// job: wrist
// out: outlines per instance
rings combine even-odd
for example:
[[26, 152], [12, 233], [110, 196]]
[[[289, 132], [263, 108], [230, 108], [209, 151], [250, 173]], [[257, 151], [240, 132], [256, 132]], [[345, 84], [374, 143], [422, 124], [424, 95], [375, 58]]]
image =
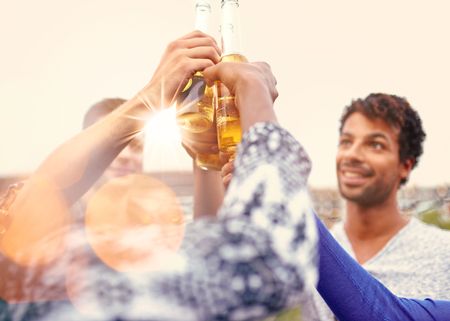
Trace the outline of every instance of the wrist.
[[270, 97], [264, 100], [258, 100], [258, 98], [261, 98], [261, 94], [260, 96], [253, 99], [249, 96], [245, 98], [249, 100], [247, 107], [240, 109], [240, 117], [242, 132], [247, 132], [250, 127], [257, 123], [264, 122], [278, 123], [277, 118], [272, 105]]
[[154, 111], [160, 109], [160, 103], [159, 99], [158, 90], [155, 89], [149, 84], [141, 90], [130, 100], [136, 108], [142, 109], [144, 113], [145, 112], [150, 114]]
[[149, 108], [143, 103], [141, 98], [137, 95], [136, 95], [101, 120], [95, 125], [93, 130], [97, 130], [97, 134], [96, 137], [106, 139], [106, 141], [111, 141], [115, 142], [114, 145], [127, 143], [140, 132], [143, 130], [148, 120], [154, 112], [153, 109]]

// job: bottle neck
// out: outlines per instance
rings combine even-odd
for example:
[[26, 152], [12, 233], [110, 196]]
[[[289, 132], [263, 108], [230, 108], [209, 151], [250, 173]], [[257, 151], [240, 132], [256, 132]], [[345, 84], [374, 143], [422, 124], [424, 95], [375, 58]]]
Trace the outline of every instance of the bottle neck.
[[239, 4], [237, 0], [223, 0], [222, 4], [221, 17], [221, 28], [222, 50], [223, 56], [235, 54], [242, 54], [241, 50], [240, 39], [239, 7]]
[[196, 6], [195, 8], [196, 12], [195, 21], [195, 29], [201, 31], [205, 33], [208, 33], [210, 17], [211, 13], [211, 7], [209, 1], [199, 0], [196, 2]]

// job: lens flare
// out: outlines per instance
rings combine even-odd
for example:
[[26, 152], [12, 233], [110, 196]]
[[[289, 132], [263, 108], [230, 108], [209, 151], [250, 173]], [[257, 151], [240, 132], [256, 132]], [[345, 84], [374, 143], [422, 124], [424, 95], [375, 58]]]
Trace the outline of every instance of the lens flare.
[[159, 171], [157, 172], [184, 170], [192, 167], [192, 160], [187, 154], [181, 146], [181, 136], [180, 129], [177, 125], [176, 120], [176, 111], [174, 105], [159, 112], [149, 119], [144, 130], [145, 136], [144, 159], [144, 172]]
[[4, 235], [1, 244], [1, 251], [14, 262], [23, 266], [33, 266], [33, 267], [45, 265], [55, 259], [63, 251], [65, 234], [70, 223], [70, 214], [68, 206], [61, 190], [53, 180], [46, 177], [36, 176], [27, 181], [10, 210], [11, 223]]
[[[64, 291], [56, 287], [50, 291], [46, 291], [46, 284], [54, 279], [63, 280], [64, 272], [56, 258], [60, 258], [65, 248], [65, 241], [70, 223], [70, 212], [64, 197], [59, 187], [52, 179], [42, 176], [34, 176], [25, 183], [8, 212], [11, 222], [1, 241], [1, 255], [6, 257], [0, 258], [2, 265], [0, 272], [0, 278], [2, 282], [0, 289], [0, 297], [11, 303], [16, 302], [48, 300], [57, 300], [64, 297]], [[51, 275], [47, 271], [52, 271]]]
[[146, 272], [163, 267], [164, 263], [162, 259], [167, 252], [176, 251], [180, 246], [184, 233], [184, 219], [182, 210], [175, 194], [169, 187], [160, 181], [145, 175], [136, 174], [118, 178], [112, 180], [99, 189], [93, 196], [88, 203], [85, 220], [87, 238], [97, 256], [107, 265], [118, 271], [127, 272]]
[[179, 145], [181, 141], [180, 131], [176, 123], [176, 111], [174, 105], [158, 112], [152, 117], [148, 121], [146, 125], [144, 130], [146, 139], [152, 140], [152, 144], [155, 145], [162, 146]]

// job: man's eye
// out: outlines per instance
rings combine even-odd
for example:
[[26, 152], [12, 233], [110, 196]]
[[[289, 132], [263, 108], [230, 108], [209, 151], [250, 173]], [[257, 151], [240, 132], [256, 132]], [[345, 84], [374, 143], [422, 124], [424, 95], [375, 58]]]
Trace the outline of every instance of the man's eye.
[[380, 150], [384, 148], [384, 144], [383, 144], [379, 142], [372, 142], [371, 141], [370, 146], [373, 148], [377, 150]]
[[351, 141], [347, 139], [342, 139], [340, 140], [338, 145], [342, 147], [349, 146], [351, 143]]

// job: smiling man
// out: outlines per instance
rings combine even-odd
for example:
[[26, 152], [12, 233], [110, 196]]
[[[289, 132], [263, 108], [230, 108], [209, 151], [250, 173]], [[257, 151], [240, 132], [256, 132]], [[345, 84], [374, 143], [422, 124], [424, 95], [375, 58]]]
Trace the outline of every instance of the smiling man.
[[[371, 94], [364, 99], [355, 100], [345, 109], [341, 119], [339, 144], [336, 160], [336, 169], [340, 194], [346, 201], [346, 215], [344, 221], [335, 225], [331, 231], [337, 240], [363, 267], [397, 295], [402, 297], [450, 299], [450, 255], [448, 251], [450, 247], [450, 233], [425, 224], [414, 218], [408, 218], [398, 209], [397, 194], [400, 187], [405, 184], [413, 168], [417, 165], [423, 150], [422, 146], [425, 136], [420, 117], [404, 98], [385, 94]], [[318, 294], [313, 305], [306, 305], [305, 320], [333, 320], [332, 314]], [[352, 298], [342, 298], [348, 300]]]

